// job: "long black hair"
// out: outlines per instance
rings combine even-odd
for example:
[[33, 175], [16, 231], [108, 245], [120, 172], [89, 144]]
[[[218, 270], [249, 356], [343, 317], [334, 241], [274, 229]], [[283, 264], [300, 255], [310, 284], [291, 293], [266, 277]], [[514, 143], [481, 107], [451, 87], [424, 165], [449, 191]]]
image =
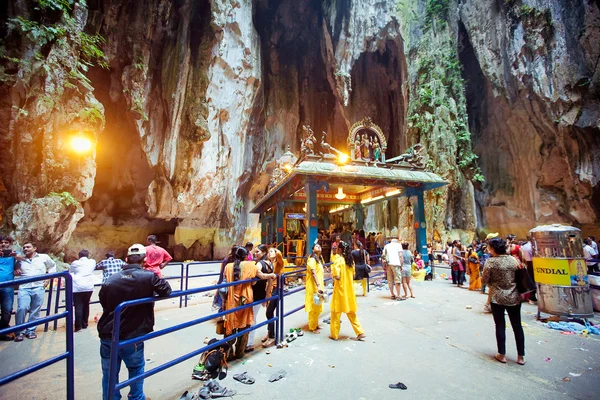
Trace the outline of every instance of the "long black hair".
[[234, 281], [238, 281], [240, 278], [241, 271], [240, 266], [241, 262], [246, 260], [246, 259], [248, 255], [248, 251], [245, 247], [237, 246], [236, 246], [233, 252], [234, 260], [233, 271], [233, 275]]
[[259, 260], [255, 260], [258, 261], [263, 260], [266, 256], [267, 258], [268, 248], [265, 244], [258, 244], [260, 245], [256, 246], [256, 249], [260, 250], [263, 255]]
[[353, 267], [354, 263], [353, 257], [351, 255], [351, 249], [349, 245], [346, 242], [342, 241], [339, 245], [339, 248], [343, 249], [342, 250], [342, 255], [344, 258], [347, 266], [349, 267]]

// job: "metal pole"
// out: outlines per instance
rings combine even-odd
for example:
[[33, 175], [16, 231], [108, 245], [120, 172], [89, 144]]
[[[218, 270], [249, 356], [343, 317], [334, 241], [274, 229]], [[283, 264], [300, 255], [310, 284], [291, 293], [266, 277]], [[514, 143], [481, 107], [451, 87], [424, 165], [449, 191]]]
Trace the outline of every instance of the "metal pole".
[[[189, 263], [186, 263], [185, 268], [185, 290], [187, 291], [189, 287], [189, 267], [190, 267]], [[180, 298], [180, 303], [183, 299], [186, 309], [188, 305], [188, 298], [186, 294], [185, 299]]]
[[74, 389], [74, 352], [73, 329], [73, 304], [72, 281], [70, 276], [65, 276], [66, 284], [66, 310], [68, 314], [66, 321], [66, 349], [68, 353], [66, 361], [67, 363], [67, 400], [75, 400]]
[[106, 399], [113, 399], [115, 396], [115, 387], [117, 383], [117, 369], [119, 338], [120, 329], [121, 307], [117, 306], [114, 312], [113, 321], [113, 329], [112, 333], [111, 344], [109, 372], [108, 391]]
[[[59, 277], [57, 283], [57, 291], [55, 303], [55, 313], [58, 313], [59, 309], [60, 301], [61, 288], [62, 282], [62, 277]], [[53, 324], [53, 330], [56, 331], [57, 329], [58, 320], [55, 320]]]
[[[183, 290], [184, 286], [184, 278], [185, 280], [185, 290], [187, 290], [188, 284], [188, 273], [189, 269], [187, 264], [184, 265], [182, 262], [181, 267], [181, 272], [180, 287], [180, 291]], [[179, 308], [182, 308], [182, 304], [183, 300], [181, 296], [180, 299], [179, 303]], [[185, 297], [185, 307], [187, 307], [187, 294]], [[184, 269], [185, 271], [185, 278], [184, 275]]]
[[[49, 285], [48, 291], [48, 295], [46, 311], [46, 316], [47, 318], [50, 314], [51, 309], [52, 305], [52, 296], [54, 279], [51, 279]], [[48, 332], [48, 328], [49, 322], [44, 323], [44, 332]]]

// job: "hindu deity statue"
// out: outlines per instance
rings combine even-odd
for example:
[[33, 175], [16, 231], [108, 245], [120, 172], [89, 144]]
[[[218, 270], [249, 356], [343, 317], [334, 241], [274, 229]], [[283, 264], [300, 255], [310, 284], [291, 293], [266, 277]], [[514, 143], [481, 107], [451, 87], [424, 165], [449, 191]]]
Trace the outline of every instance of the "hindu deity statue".
[[381, 148], [379, 144], [379, 141], [375, 141], [373, 147], [373, 157], [375, 162], [380, 162], [381, 160]]

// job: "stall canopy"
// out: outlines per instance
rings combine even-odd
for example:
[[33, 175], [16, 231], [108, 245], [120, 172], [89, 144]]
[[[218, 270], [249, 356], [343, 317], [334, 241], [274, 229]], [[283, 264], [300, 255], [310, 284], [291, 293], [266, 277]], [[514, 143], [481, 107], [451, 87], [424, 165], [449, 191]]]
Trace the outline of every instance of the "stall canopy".
[[[267, 191], [250, 212], [263, 215], [269, 213], [276, 216], [276, 226], [281, 227], [283, 223], [284, 204], [292, 202], [306, 203], [306, 248], [318, 238], [318, 205], [338, 205], [340, 209], [352, 207], [360, 211], [363, 206], [396, 197], [406, 196], [415, 197], [414, 212], [417, 247], [425, 260], [427, 257], [423, 192], [449, 184], [445, 180], [425, 168], [420, 144], [413, 145], [406, 153], [385, 161], [386, 141], [381, 129], [368, 118], [353, 125], [349, 133], [348, 140], [349, 155], [326, 144], [324, 132], [319, 146], [310, 127], [304, 127], [305, 137], [302, 141], [300, 158], [288, 151], [280, 158], [271, 183]], [[281, 243], [283, 239], [282, 229], [277, 229], [277, 243]], [[362, 225], [362, 221], [357, 221], [357, 226]]]

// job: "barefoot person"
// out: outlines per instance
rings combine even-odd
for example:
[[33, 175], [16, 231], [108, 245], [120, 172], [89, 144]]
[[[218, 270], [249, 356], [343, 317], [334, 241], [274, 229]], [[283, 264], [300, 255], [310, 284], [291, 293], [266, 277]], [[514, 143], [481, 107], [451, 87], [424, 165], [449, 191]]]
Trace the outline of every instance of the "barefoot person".
[[314, 295], [316, 294], [320, 295], [324, 293], [324, 271], [323, 266], [322, 249], [319, 244], [315, 244], [312, 249], [312, 253], [307, 262], [307, 271], [309, 271], [306, 281], [305, 310], [308, 314], [308, 325], [310, 332], [319, 333], [318, 319], [323, 310], [323, 304], [317, 305], [314, 302]]
[[340, 320], [342, 312], [346, 314], [357, 336], [356, 339], [361, 340], [367, 338], [356, 315], [357, 307], [357, 302], [353, 287], [354, 268], [349, 244], [342, 242], [338, 248], [338, 254], [342, 257], [337, 257], [331, 268], [331, 272], [334, 282], [334, 289], [330, 307], [331, 311], [330, 326], [330, 338], [338, 341], [340, 328]]
[[507, 254], [507, 243], [501, 238], [494, 238], [489, 241], [489, 250], [492, 257], [486, 262], [483, 274], [483, 283], [489, 286], [491, 307], [496, 329], [496, 336], [498, 352], [495, 357], [500, 363], [506, 363], [505, 330], [505, 311], [507, 311], [514, 334], [518, 355], [517, 364], [525, 365], [525, 341], [523, 329], [521, 323], [521, 297], [518, 291], [515, 276], [519, 265], [515, 258]]
[[413, 298], [415, 297], [413, 293], [411, 281], [412, 273], [412, 264], [414, 260], [413, 256], [410, 250], [408, 250], [409, 244], [407, 243], [402, 243], [402, 254], [401, 252], [402, 268], [401, 273], [402, 285], [404, 292], [403, 298], [407, 298], [408, 293], [410, 290], [410, 297]]

